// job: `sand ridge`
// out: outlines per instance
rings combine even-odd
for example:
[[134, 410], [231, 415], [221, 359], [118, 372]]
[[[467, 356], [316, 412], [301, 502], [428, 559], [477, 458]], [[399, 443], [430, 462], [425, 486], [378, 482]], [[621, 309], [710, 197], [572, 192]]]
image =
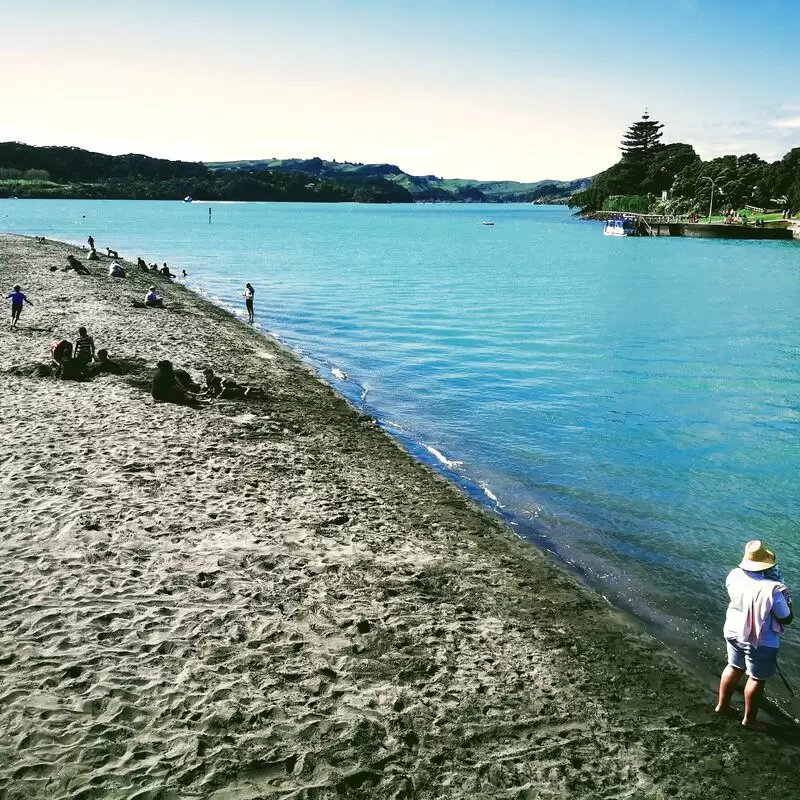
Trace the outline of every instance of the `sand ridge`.
[[[35, 305], [24, 310], [18, 332], [0, 331], [0, 398], [3, 444], [0, 454], [0, 542], [0, 798], [204, 798], [242, 800], [261, 798], [736, 798], [759, 792], [792, 797], [799, 746], [791, 731], [778, 740], [754, 736], [711, 714], [712, 697], [703, 680], [571, 576], [409, 456], [286, 351], [182, 287], [133, 272], [123, 282], [106, 277], [106, 260], [85, 278], [56, 270], [75, 247], [0, 235], [0, 277], [4, 287], [19, 282]], [[221, 402], [201, 410], [154, 404], [146, 392], [153, 365], [161, 357], [197, 374], [206, 365], [265, 388], [264, 400]], [[80, 384], [30, 376], [32, 364], [46, 361], [50, 339], [74, 334], [80, 324], [133, 371]], [[132, 309], [150, 282], [157, 282], [173, 311]]]

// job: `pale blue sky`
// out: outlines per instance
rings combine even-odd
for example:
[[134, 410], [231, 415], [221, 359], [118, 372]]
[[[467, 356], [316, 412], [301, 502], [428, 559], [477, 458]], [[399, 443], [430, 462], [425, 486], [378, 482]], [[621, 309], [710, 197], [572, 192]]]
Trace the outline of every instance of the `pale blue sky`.
[[39, 0], [0, 0], [5, 33], [0, 54], [0, 138], [39, 144], [68, 144], [112, 153], [141, 152], [156, 156], [202, 160], [297, 156], [392, 162], [413, 173], [489, 179], [567, 179], [595, 173], [616, 161], [621, 132], [647, 108], [666, 125], [665, 139], [692, 142], [703, 157], [752, 151], [772, 160], [800, 143], [800, 71], [793, 3], [770, 0], [747, 4], [701, 0], [643, 1], [617, 4], [584, 0], [459, 0], [364, 1], [172, 0], [130, 2], [82, 0], [57, 5]]

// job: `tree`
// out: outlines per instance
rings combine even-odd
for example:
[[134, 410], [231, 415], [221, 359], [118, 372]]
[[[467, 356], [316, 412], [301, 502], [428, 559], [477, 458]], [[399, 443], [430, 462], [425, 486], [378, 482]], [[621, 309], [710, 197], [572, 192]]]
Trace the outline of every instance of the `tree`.
[[665, 126], [657, 121], [651, 120], [646, 110], [641, 120], [634, 123], [628, 128], [621, 142], [620, 149], [623, 153], [623, 158], [634, 160], [639, 160], [647, 156], [660, 145], [662, 134], [661, 129]]

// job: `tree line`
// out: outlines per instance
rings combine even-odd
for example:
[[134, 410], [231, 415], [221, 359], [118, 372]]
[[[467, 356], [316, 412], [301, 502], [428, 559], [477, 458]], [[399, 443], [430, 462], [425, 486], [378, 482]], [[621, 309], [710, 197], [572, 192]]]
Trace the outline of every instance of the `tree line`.
[[[572, 195], [569, 204], [585, 213], [601, 210], [647, 212], [677, 214], [707, 213], [714, 188], [713, 207], [740, 209], [748, 205], [760, 208], [782, 208], [800, 209], [800, 148], [794, 148], [779, 161], [768, 163], [755, 154], [738, 156], [728, 155], [703, 162], [691, 145], [682, 143], [662, 144], [662, 125], [645, 114], [627, 129], [620, 146], [622, 153], [620, 161], [594, 177], [589, 187]], [[669, 193], [667, 199], [661, 199], [664, 189]]]
[[14, 142], [0, 143], [0, 197], [181, 200], [188, 196], [205, 200], [338, 202], [354, 201], [370, 203], [413, 202], [411, 194], [403, 187], [380, 177], [362, 179], [357, 175], [345, 178], [324, 179], [300, 172], [284, 172], [276, 170], [213, 170], [201, 163], [166, 160], [135, 154], [112, 156], [72, 147], [36, 147]]

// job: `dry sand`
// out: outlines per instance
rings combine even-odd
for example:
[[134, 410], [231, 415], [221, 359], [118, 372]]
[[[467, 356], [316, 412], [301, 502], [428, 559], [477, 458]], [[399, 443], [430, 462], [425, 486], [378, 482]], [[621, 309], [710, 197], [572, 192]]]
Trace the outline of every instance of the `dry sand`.
[[[678, 798], [797, 797], [798, 740], [791, 729], [771, 738], [743, 731], [737, 720], [714, 717], [712, 688], [623, 615], [407, 454], [284, 350], [180, 286], [159, 284], [173, 311], [132, 309], [129, 298], [141, 298], [151, 278], [135, 273], [123, 281], [106, 278], [106, 260], [87, 278], [59, 271], [71, 246], [0, 236], [0, 284], [6, 293], [18, 281], [36, 306], [25, 308], [18, 332], [0, 331], [0, 521], [0, 798], [41, 798], [210, 798], [222, 800], [265, 798]], [[153, 403], [147, 391], [153, 364], [164, 357], [197, 374], [205, 364], [268, 389], [265, 401], [221, 402], [199, 410]], [[132, 374], [76, 383], [29, 375], [56, 336], [73, 340], [81, 323], [113, 356], [130, 360]]]

